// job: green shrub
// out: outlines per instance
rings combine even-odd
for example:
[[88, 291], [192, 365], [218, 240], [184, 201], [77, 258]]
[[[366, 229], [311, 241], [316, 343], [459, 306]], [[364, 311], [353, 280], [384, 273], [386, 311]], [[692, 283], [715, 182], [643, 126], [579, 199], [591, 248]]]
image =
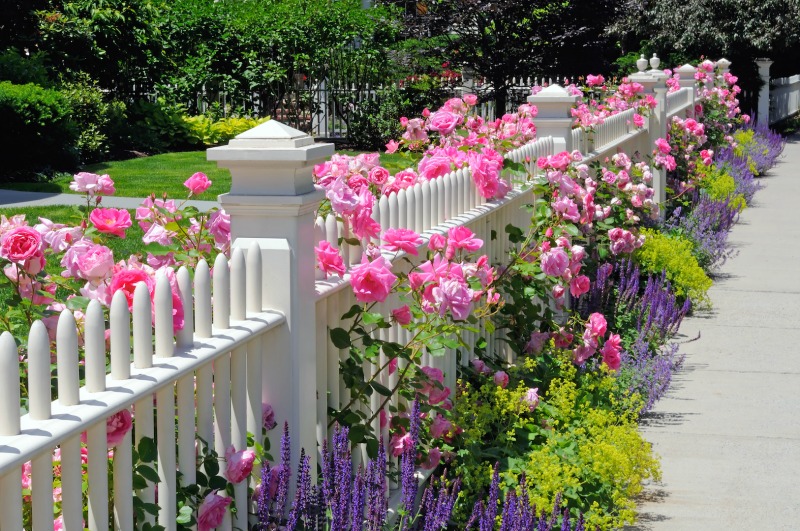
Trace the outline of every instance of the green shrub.
[[122, 130], [117, 132], [121, 143], [129, 150], [139, 151], [151, 154], [185, 149], [196, 146], [192, 141], [191, 130], [186, 121], [186, 109], [181, 105], [168, 103], [160, 98], [155, 102], [150, 102], [146, 100], [139, 100], [129, 105], [127, 115], [127, 124], [122, 124]]
[[62, 85], [60, 91], [68, 102], [71, 109], [71, 117], [79, 130], [79, 138], [77, 144], [80, 155], [80, 159], [83, 164], [107, 160], [111, 154], [113, 148], [110, 136], [115, 124], [124, 121], [125, 111], [125, 103], [118, 101], [108, 101], [98, 85], [85, 73], [75, 81], [68, 82]]
[[210, 117], [201, 115], [199, 116], [183, 117], [189, 128], [189, 140], [193, 145], [202, 146], [211, 146], [220, 144], [228, 141], [239, 134], [252, 128], [270, 119], [268, 118], [257, 119], [246, 117], [230, 117], [214, 120]]
[[676, 295], [680, 297], [689, 297], [694, 304], [709, 304], [707, 293], [713, 282], [703, 270], [692, 252], [694, 245], [692, 241], [678, 235], [669, 235], [653, 229], [644, 229], [640, 232], [645, 236], [645, 242], [634, 254], [635, 261], [639, 263], [644, 272], [659, 274], [664, 270], [675, 291]]
[[68, 100], [58, 91], [43, 88], [34, 84], [15, 85], [9, 82], [0, 82], [0, 154], [4, 161], [4, 169], [0, 179], [7, 179], [37, 172], [49, 172], [53, 170], [73, 170], [78, 162], [78, 130], [70, 117], [71, 110]]
[[8, 81], [15, 84], [24, 84], [33, 83], [48, 88], [51, 84], [45, 64], [45, 55], [41, 52], [34, 53], [29, 57], [24, 57], [15, 49], [11, 48], [0, 54], [0, 80]]
[[348, 123], [348, 139], [355, 149], [373, 150], [382, 149], [389, 140], [398, 138], [402, 130], [398, 120], [403, 116], [410, 117], [419, 115], [424, 108], [436, 109], [444, 103], [445, 95], [441, 88], [441, 83], [434, 78], [427, 76], [422, 76], [413, 84], [402, 87], [393, 86], [379, 91], [376, 99], [359, 102]]

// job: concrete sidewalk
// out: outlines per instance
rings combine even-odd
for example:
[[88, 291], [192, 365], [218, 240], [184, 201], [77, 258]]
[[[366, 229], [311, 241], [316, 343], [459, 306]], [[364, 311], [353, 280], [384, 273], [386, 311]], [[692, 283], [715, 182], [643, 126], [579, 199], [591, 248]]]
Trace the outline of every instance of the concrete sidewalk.
[[800, 194], [800, 138], [795, 137], [787, 144], [782, 161], [761, 181], [767, 186], [755, 195], [755, 204], [743, 213], [729, 240], [741, 253], [726, 264], [710, 292], [713, 309], [685, 320], [680, 330], [684, 340], [701, 337], [680, 347], [686, 355], [685, 368], [678, 373], [672, 389], [643, 423], [643, 433], [662, 457], [663, 483], [650, 485], [640, 509], [640, 522], [630, 530], [800, 530], [800, 225], [798, 221]]
[[[6, 190], [0, 189], [0, 214], [4, 208], [58, 205], [86, 205], [86, 200], [84, 195]], [[131, 209], [137, 208], [144, 198], [134, 198], [110, 196], [102, 198], [102, 206], [107, 207]], [[217, 201], [204, 201], [192, 200], [186, 202], [186, 206], [194, 206], [203, 211], [220, 205]]]

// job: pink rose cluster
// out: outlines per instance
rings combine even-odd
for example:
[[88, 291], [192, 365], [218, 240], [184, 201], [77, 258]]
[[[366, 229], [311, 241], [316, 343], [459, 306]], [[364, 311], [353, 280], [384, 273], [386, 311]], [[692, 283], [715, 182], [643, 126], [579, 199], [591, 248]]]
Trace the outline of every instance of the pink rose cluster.
[[611, 253], [615, 255], [624, 254], [629, 254], [641, 247], [644, 242], [644, 235], [636, 236], [630, 231], [617, 227], [615, 227], [609, 231], [608, 235], [611, 243], [610, 247]]
[[[575, 120], [573, 125], [586, 129], [590, 129], [603, 123], [609, 117], [631, 108], [635, 108], [637, 112], [634, 117], [634, 124], [638, 127], [644, 126], [644, 116], [657, 105], [653, 94], [643, 94], [644, 88], [641, 84], [623, 78], [622, 83], [613, 90], [603, 94], [601, 98], [592, 97], [583, 101], [571, 109], [572, 116]], [[605, 79], [601, 76], [588, 75], [586, 83], [590, 93], [596, 94], [599, 88], [605, 89]], [[575, 85], [567, 85], [566, 89], [569, 93], [583, 96], [584, 92]]]
[[85, 172], [81, 172], [74, 175], [69, 187], [73, 191], [87, 194], [88, 198], [101, 195], [108, 196], [115, 194], [115, 184], [108, 174], [101, 175]]
[[[488, 257], [482, 255], [476, 262], [454, 261], [460, 250], [470, 253], [479, 249], [483, 243], [467, 227], [459, 226], [450, 229], [446, 238], [438, 234], [429, 241], [429, 247], [434, 253], [432, 258], [416, 267], [408, 276], [408, 283], [412, 290], [421, 294], [421, 309], [427, 313], [437, 313], [443, 317], [449, 312], [454, 319], [463, 320], [468, 317], [473, 304], [485, 294], [489, 299], [494, 297], [489, 288], [495, 277], [494, 269], [488, 264]], [[478, 281], [483, 289], [479, 290], [472, 289], [470, 281], [474, 279]]]
[[[549, 277], [553, 277], [559, 281], [552, 289], [552, 295], [558, 307], [562, 307], [565, 301], [566, 289], [562, 283], [566, 283], [573, 297], [579, 297], [590, 290], [590, 281], [588, 277], [580, 274], [586, 254], [584, 248], [579, 245], [572, 245], [566, 237], [562, 236], [555, 240], [555, 246], [549, 241], [542, 242], [539, 247], [540, 252], [539, 261], [542, 272]], [[531, 347], [536, 347], [535, 342]]]
[[605, 317], [599, 313], [592, 313], [586, 323], [583, 335], [583, 344], [574, 349], [573, 354], [573, 360], [575, 364], [581, 365], [597, 352], [602, 339], [603, 345], [599, 352], [602, 354], [602, 361], [612, 370], [618, 370], [621, 362], [620, 354], [621, 350], [621, 337], [617, 334], [610, 334], [608, 338], [604, 340], [605, 335], [607, 331], [607, 323]]

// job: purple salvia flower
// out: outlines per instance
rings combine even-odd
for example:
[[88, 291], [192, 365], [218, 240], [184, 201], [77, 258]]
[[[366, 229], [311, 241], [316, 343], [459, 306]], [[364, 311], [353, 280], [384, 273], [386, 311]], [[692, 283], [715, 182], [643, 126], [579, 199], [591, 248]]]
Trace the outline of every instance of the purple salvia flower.
[[493, 531], [495, 520], [498, 511], [499, 489], [499, 464], [495, 463], [494, 469], [485, 511], [481, 516], [479, 524], [479, 531]]
[[420, 418], [420, 407], [419, 400], [415, 399], [412, 407], [410, 421], [410, 443], [404, 450], [401, 459], [401, 483], [402, 501], [404, 509], [406, 513], [402, 520], [400, 529], [403, 531], [407, 530], [413, 517], [413, 510], [418, 488], [418, 482], [415, 474], [416, 464], [417, 445], [419, 440]]
[[561, 531], [571, 531], [571, 527], [569, 514], [569, 510], [565, 507], [562, 514], [562, 518]]
[[465, 531], [472, 529], [475, 524], [480, 522], [482, 518], [484, 506], [482, 500], [476, 501], [471, 515], [465, 527]]
[[281, 439], [281, 469], [278, 475], [278, 483], [276, 495], [275, 515], [278, 519], [282, 519], [285, 513], [291, 475], [291, 460], [290, 439], [288, 422], [285, 422], [283, 435]]

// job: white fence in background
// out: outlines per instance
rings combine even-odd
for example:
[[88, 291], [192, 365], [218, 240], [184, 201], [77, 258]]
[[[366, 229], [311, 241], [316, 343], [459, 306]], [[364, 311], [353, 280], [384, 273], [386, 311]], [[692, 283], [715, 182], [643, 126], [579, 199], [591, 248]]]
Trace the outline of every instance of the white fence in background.
[[[262, 401], [273, 405], [277, 422], [290, 421], [294, 462], [302, 446], [309, 450], [328, 436], [328, 407], [339, 408], [349, 399], [337, 368], [348, 352], [332, 346], [327, 330], [343, 325], [340, 316], [355, 303], [347, 273], [340, 279], [323, 280], [316, 274], [313, 245], [323, 239], [338, 247], [343, 230], [334, 217], [315, 218], [322, 194], [314, 188], [310, 169], [333, 154], [332, 144], [315, 144], [310, 137], [274, 121], [262, 124], [220, 148], [209, 149], [209, 158], [232, 170], [232, 188], [219, 199], [230, 215], [234, 250], [230, 260], [218, 256], [212, 271], [201, 260], [192, 277], [184, 267], [176, 275], [185, 315], [185, 327], [173, 337], [171, 288], [165, 276], [158, 278], [153, 306], [145, 285], [137, 287], [130, 313], [123, 293], [115, 293], [108, 323], [110, 346], [105, 343], [106, 323], [96, 301], [88, 308], [84, 330], [86, 384], [79, 387], [77, 327], [72, 313], [66, 310], [60, 315], [56, 345], [58, 398], [51, 402], [50, 385], [51, 344], [42, 322], [33, 326], [27, 346], [29, 411], [21, 416], [18, 348], [8, 332], [0, 336], [0, 388], [4, 398], [0, 407], [0, 530], [16, 531], [22, 528], [21, 466], [30, 460], [34, 488], [31, 503], [35, 531], [53, 528], [53, 449], [60, 448], [64, 530], [83, 530], [81, 509], [88, 500], [88, 526], [90, 530], [134, 530], [133, 495], [147, 502], [155, 501], [155, 485], [134, 493], [132, 482], [132, 448], [141, 437], [158, 437], [158, 522], [168, 530], [175, 529], [177, 471], [186, 483], [195, 482], [195, 440], [200, 436], [221, 453], [232, 444], [238, 451], [246, 445], [246, 432], [260, 434]], [[478, 196], [468, 170], [463, 169], [380, 199], [373, 212], [382, 232], [389, 228], [409, 227], [427, 238], [464, 224], [486, 243], [482, 250], [494, 264], [500, 262], [511, 245], [504, 229], [508, 223], [526, 227], [532, 194], [526, 183], [518, 183], [505, 199], [488, 201]], [[654, 110], [643, 129], [633, 128], [631, 110], [610, 117], [591, 135], [571, 127], [570, 109], [577, 98], [556, 87], [546, 95], [549, 112], [535, 120], [543, 138], [508, 153], [508, 159], [526, 164], [531, 174], [537, 173], [536, 160], [568, 147], [583, 150], [587, 162], [616, 152], [648, 149], [653, 135], [663, 135], [669, 114], [683, 112], [695, 101], [690, 87], [668, 100], [662, 78], [661, 107]], [[112, 486], [107, 482], [106, 417], [127, 408], [133, 414], [134, 428], [114, 450]], [[467, 364], [472, 354], [449, 351], [444, 356], [423, 358], [424, 363], [444, 370], [446, 385], [455, 390], [457, 364]], [[488, 335], [483, 323], [478, 333], [466, 333], [465, 341], [471, 348], [484, 335], [489, 352], [510, 359], [500, 331]], [[220, 529], [245, 528], [246, 485], [239, 484], [234, 494], [240, 511], [234, 523], [229, 516]], [[81, 434], [87, 432], [89, 489], [81, 490]], [[396, 326], [379, 331], [383, 338], [401, 342], [409, 339], [406, 331]], [[360, 263], [361, 247], [344, 244], [345, 264]], [[392, 297], [377, 308], [385, 314], [401, 303]], [[277, 448], [279, 433], [272, 432], [272, 448]], [[391, 388], [395, 374], [380, 382]], [[656, 186], [664, 186], [663, 178], [655, 171]], [[312, 470], [316, 470], [316, 454], [312, 451]], [[377, 412], [377, 396], [369, 408]]]
[[770, 125], [797, 114], [800, 110], [800, 75], [795, 75], [790, 77], [774, 79], [770, 88]]

